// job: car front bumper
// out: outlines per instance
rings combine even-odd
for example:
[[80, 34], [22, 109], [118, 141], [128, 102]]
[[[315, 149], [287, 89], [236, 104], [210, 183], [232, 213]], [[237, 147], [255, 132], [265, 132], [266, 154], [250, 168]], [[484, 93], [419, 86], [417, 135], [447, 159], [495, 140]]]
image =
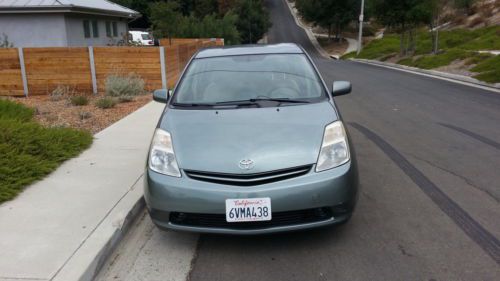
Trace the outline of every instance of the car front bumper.
[[[153, 222], [160, 228], [205, 233], [234, 234], [260, 234], [307, 229], [341, 223], [346, 221], [350, 218], [357, 200], [358, 180], [357, 168], [354, 160], [336, 168], [317, 173], [314, 166], [307, 174], [293, 178], [275, 182], [253, 186], [237, 186], [218, 184], [192, 179], [183, 172], [181, 178], [171, 177], [146, 169], [144, 197]], [[267, 197], [271, 198], [271, 204], [273, 219], [267, 223], [248, 223], [243, 227], [237, 223], [226, 223], [222, 221], [225, 216], [225, 199], [258, 198]], [[217, 218], [217, 222], [210, 226], [210, 220], [206, 220], [199, 224], [190, 222], [184, 223], [178, 219], [179, 214], [183, 216], [196, 216], [204, 218], [209, 215], [210, 219]], [[282, 221], [278, 224], [273, 224], [274, 217], [279, 218], [281, 213], [287, 219], [293, 217], [296, 221], [286, 220]], [[308, 220], [299, 220], [306, 215], [294, 215], [302, 210], [308, 214]], [[313, 219], [314, 214], [318, 215]]]

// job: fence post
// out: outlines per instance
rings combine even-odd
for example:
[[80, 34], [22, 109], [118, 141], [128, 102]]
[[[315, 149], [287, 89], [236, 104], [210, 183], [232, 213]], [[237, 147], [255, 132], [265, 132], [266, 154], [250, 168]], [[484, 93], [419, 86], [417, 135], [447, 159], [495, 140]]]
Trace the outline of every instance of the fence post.
[[23, 48], [21, 47], [18, 48], [18, 53], [21, 71], [23, 87], [25, 97], [29, 96], [28, 95], [28, 87], [26, 71], [25, 66]]
[[96, 74], [95, 67], [94, 54], [92, 45], [88, 47], [89, 56], [89, 60], [91, 75], [92, 82], [93, 94], [97, 94], [98, 91], [97, 86]]
[[167, 82], [166, 69], [165, 58], [164, 47], [162, 46], [159, 47], [160, 57], [161, 73], [162, 87], [163, 89], [167, 89]]

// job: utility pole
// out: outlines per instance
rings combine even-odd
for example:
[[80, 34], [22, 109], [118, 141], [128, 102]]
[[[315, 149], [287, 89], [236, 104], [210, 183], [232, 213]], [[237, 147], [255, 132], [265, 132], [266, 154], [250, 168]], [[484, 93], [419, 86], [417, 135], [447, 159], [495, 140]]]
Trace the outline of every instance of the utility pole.
[[359, 55], [361, 51], [362, 47], [362, 33], [364, 17], [364, 0], [362, 0], [361, 3], [361, 9], [359, 17], [359, 30], [358, 43], [357, 54]]

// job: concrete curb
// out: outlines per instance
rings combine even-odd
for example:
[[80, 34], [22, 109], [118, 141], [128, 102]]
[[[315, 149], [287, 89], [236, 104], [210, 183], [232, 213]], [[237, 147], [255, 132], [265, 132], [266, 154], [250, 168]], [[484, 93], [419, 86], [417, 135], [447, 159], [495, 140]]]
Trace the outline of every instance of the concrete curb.
[[461, 75], [454, 74], [448, 73], [432, 70], [428, 70], [412, 67], [397, 64], [364, 59], [358, 59], [352, 58], [348, 60], [351, 60], [357, 62], [390, 68], [420, 74], [428, 76], [433, 76], [439, 78], [473, 86], [484, 88], [491, 91], [500, 93], [500, 83], [495, 84], [491, 84], [484, 82], [478, 80], [473, 78]]
[[51, 280], [58, 281], [76, 280], [85, 281], [90, 281], [94, 279], [110, 255], [130, 228], [134, 220], [142, 211], [145, 206], [143, 195], [143, 175], [141, 175], [134, 184], [120, 200], [116, 203], [89, 237], [84, 241], [80, 247], [56, 276]]
[[290, 12], [294, 19], [297, 25], [303, 29], [306, 33], [314, 47], [315, 47], [320, 54], [322, 56], [326, 58], [331, 58], [330, 56], [320, 45], [312, 31], [306, 26], [303, 25], [298, 18], [295, 11], [293, 10], [296, 8], [292, 7], [292, 4], [287, 0], [282, 0], [287, 4], [285, 5], [289, 8]]

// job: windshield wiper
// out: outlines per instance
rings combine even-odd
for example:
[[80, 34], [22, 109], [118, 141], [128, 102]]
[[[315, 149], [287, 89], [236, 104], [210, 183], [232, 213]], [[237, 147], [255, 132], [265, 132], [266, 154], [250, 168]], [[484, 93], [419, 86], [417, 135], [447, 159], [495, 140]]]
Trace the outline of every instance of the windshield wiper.
[[184, 107], [195, 107], [210, 106], [214, 106], [217, 104], [211, 103], [172, 103], [173, 106]]
[[309, 101], [303, 100], [284, 98], [251, 98], [253, 99], [240, 100], [228, 101], [218, 102], [215, 104], [220, 105], [240, 105], [255, 104], [260, 101], [273, 101], [281, 103], [285, 102], [288, 103], [310, 103]]
[[267, 98], [259, 98], [249, 99], [252, 101], [274, 101], [279, 102], [296, 103], [310, 103], [309, 101], [297, 99], [283, 98], [269, 98], [265, 97]]
[[225, 101], [213, 103], [172, 103], [173, 106], [184, 107], [202, 107], [207, 106], [211, 107], [220, 106], [228, 106], [232, 105], [237, 106], [252, 106], [256, 105], [260, 107], [259, 101], [270, 101], [279, 102], [279, 104], [284, 103], [311, 103], [305, 100], [300, 100], [285, 98], [253, 98], [251, 99], [241, 100]]

